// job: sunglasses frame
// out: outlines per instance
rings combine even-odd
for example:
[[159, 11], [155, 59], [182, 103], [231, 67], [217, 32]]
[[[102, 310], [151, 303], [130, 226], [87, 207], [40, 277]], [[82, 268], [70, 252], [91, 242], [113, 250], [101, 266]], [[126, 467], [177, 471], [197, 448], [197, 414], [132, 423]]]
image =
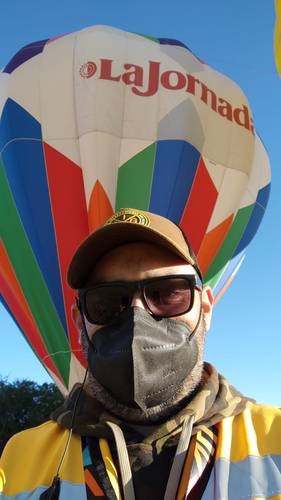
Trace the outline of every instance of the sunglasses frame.
[[[202, 282], [199, 276], [194, 274], [186, 275], [188, 274], [172, 274], [174, 275], [157, 276], [143, 280], [129, 281], [120, 281], [102, 282], [92, 286], [84, 288], [78, 290], [78, 308], [85, 316], [89, 323], [97, 325], [104, 325], [111, 322], [104, 323], [100, 322], [93, 322], [92, 318], [89, 316], [86, 304], [86, 295], [91, 291], [98, 288], [108, 288], [114, 286], [119, 286], [127, 289], [130, 301], [126, 308], [126, 309], [130, 307], [136, 290], [140, 292], [141, 299], [146, 308], [153, 317], [158, 318], [176, 317], [189, 312], [192, 308], [194, 304], [195, 290], [202, 291]], [[189, 282], [191, 294], [191, 298], [189, 307], [181, 312], [173, 315], [165, 316], [155, 315], [148, 304], [148, 300], [145, 294], [145, 286], [156, 281], [163, 281], [176, 278], [180, 278]]]

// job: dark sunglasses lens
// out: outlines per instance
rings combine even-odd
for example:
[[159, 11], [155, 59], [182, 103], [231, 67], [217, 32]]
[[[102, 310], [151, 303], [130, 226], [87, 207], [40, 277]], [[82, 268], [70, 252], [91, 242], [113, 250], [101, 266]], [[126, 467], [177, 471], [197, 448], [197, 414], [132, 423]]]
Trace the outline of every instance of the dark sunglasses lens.
[[157, 316], [169, 317], [170, 316], [176, 316], [188, 311], [192, 304], [193, 296], [193, 284], [188, 279], [182, 278], [171, 278], [163, 280], [156, 280], [151, 283], [146, 284], [144, 288], [144, 292], [148, 307], [153, 314]]
[[98, 286], [87, 291], [85, 297], [85, 311], [87, 319], [92, 323], [97, 324], [106, 324], [110, 322], [129, 306], [130, 300], [130, 295], [126, 287], [118, 286]]

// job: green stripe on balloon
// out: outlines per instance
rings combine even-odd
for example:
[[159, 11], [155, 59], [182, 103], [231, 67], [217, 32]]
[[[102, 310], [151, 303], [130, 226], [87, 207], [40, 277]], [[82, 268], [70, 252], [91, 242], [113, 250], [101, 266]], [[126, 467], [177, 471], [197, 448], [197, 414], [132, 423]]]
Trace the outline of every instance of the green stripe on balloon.
[[204, 281], [206, 283], [212, 288], [214, 288], [222, 275], [226, 266], [233, 255], [242, 237], [244, 232], [252, 213], [254, 206], [254, 204], [247, 207], [243, 208], [238, 211], [229, 231], [225, 239], [221, 248], [205, 276]]
[[144, 210], [148, 210], [150, 202], [151, 189], [153, 176], [154, 164], [156, 149], [156, 143], [153, 143], [142, 151], [129, 160], [119, 168], [118, 173], [117, 187], [116, 204], [116, 210], [128, 207], [136, 208]]
[[135, 33], [137, 32], [133, 33], [142, 37], [157, 43], [158, 45], [159, 43], [159, 42], [158, 38], [156, 38], [152, 36], [147, 35], [140, 33]]
[[9, 187], [3, 165], [0, 159], [0, 210], [3, 215], [0, 219], [0, 233], [8, 253], [18, 280], [38, 328], [41, 332], [42, 338], [49, 353], [53, 353], [51, 356], [54, 363], [66, 385], [68, 385], [70, 362], [70, 349], [65, 332], [53, 305], [47, 288], [27, 238], [21, 222], [12, 196]]
[[228, 263], [226, 263], [224, 267], [219, 269], [216, 274], [212, 275], [213, 276], [209, 279], [204, 278], [204, 284], [210, 286], [213, 291], [215, 287], [219, 281], [224, 272], [227, 267]]

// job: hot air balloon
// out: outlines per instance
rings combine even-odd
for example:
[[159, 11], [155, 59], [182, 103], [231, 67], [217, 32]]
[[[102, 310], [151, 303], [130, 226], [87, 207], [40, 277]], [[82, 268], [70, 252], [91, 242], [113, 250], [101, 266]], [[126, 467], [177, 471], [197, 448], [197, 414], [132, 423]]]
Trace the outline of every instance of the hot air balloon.
[[75, 382], [81, 379], [85, 364], [70, 312], [75, 296], [66, 283], [66, 270], [74, 250], [87, 235], [102, 224], [119, 207], [133, 207], [158, 213], [171, 219], [182, 227], [196, 252], [206, 282], [212, 286], [217, 301], [233, 278], [262, 219], [268, 199], [270, 178], [267, 154], [255, 130], [251, 111], [245, 95], [235, 83], [212, 69], [198, 58], [180, 41], [150, 37], [103, 26], [94, 26], [78, 32], [30, 44], [18, 52], [3, 70], [0, 81], [2, 105], [0, 132], [0, 202], [1, 208], [0, 283], [1, 299], [36, 354], [65, 395]]

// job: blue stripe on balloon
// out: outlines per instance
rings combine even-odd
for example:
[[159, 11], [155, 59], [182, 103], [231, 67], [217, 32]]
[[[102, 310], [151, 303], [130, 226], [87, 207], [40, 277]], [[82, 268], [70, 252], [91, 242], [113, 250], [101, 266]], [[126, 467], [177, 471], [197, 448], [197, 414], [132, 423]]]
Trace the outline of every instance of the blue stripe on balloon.
[[191, 52], [191, 50], [182, 42], [175, 39], [165, 38], [158, 38], [159, 43], [162, 45], [166, 45], [179, 46], [185, 48]]
[[259, 190], [257, 198], [249, 220], [242, 237], [233, 254], [233, 256], [229, 263], [225, 268], [222, 273], [221, 277], [214, 288], [214, 296], [218, 295], [225, 285], [245, 255], [245, 251], [247, 247], [255, 235], [258, 229], [262, 219], [264, 215], [265, 209], [268, 201], [270, 190], [270, 183], [263, 188]]
[[[2, 152], [3, 162], [10, 188], [22, 223], [53, 301], [62, 324], [67, 333], [67, 329], [62, 291], [59, 265], [49, 192], [45, 166], [43, 147], [41, 136], [41, 128], [37, 121], [16, 103], [10, 103], [1, 118], [1, 124], [0, 137], [2, 130], [7, 143]], [[27, 139], [20, 139], [19, 131], [22, 130], [22, 135], [30, 137]]]
[[265, 209], [267, 205], [269, 197], [270, 192], [270, 188], [271, 184], [270, 183], [263, 188], [259, 190], [257, 198], [256, 203], [260, 204]]
[[6, 66], [3, 71], [3, 72], [7, 73], [11, 73], [18, 67], [26, 61], [30, 59], [43, 51], [44, 47], [48, 41], [48, 39], [44, 39], [46, 40], [37, 41], [32, 43], [25, 46], [13, 56], [13, 57]]
[[195, 147], [183, 140], [161, 140], [157, 142], [150, 202], [149, 211], [157, 213], [166, 217], [178, 224], [180, 221], [190, 193], [200, 158], [200, 154]]
[[270, 185], [265, 186], [267, 187], [261, 189], [258, 194], [256, 202], [247, 225], [245, 229], [242, 237], [234, 253], [234, 256], [238, 255], [242, 251], [247, 247], [255, 235], [258, 229], [265, 212], [266, 205], [269, 197]]
[[[39, 123], [20, 106], [16, 102], [9, 98], [6, 102], [1, 115], [0, 126], [0, 152], [5, 145], [13, 140], [18, 139], [23, 139], [30, 138], [35, 139], [42, 140], [41, 135], [41, 127]], [[30, 119], [26, 118], [30, 116]]]
[[245, 256], [245, 251], [243, 251], [231, 259], [227, 265], [225, 267], [221, 276], [219, 280], [216, 284], [213, 290], [214, 297], [216, 297], [221, 291], [235, 271]]

